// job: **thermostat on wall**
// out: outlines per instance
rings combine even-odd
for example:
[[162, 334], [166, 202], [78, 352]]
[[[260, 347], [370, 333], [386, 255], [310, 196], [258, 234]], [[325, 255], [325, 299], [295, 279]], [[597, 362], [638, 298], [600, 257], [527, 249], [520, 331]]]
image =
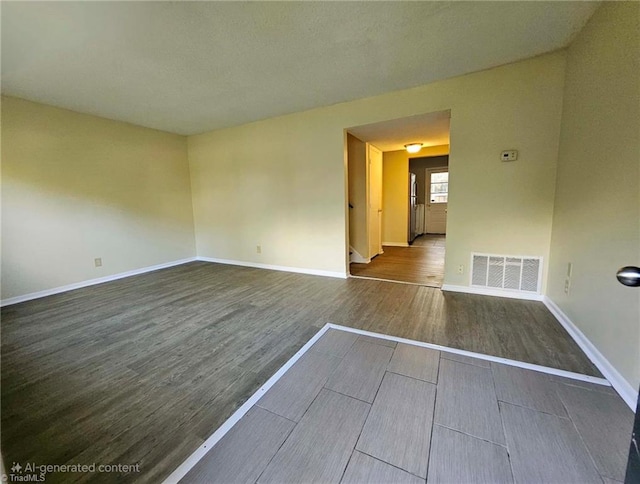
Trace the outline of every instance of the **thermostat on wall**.
[[501, 153], [501, 160], [504, 161], [513, 161], [517, 160], [518, 155], [518, 151], [516, 150], [506, 150]]

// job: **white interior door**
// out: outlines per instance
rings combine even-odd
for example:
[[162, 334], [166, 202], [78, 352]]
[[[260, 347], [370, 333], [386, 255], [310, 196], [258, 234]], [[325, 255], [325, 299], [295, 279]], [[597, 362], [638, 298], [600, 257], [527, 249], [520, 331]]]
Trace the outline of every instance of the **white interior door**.
[[368, 219], [369, 231], [369, 257], [371, 258], [382, 253], [382, 169], [382, 152], [371, 145], [367, 145], [368, 152], [369, 172], [369, 215]]
[[432, 168], [426, 170], [426, 204], [425, 217], [426, 233], [431, 234], [446, 234], [448, 195], [448, 185], [449, 177], [448, 168]]

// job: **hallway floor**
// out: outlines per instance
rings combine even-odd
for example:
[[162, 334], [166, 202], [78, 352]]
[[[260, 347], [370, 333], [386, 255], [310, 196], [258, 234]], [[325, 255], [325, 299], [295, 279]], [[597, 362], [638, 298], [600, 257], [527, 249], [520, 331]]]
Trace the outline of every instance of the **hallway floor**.
[[416, 238], [410, 247], [404, 247], [384, 246], [384, 253], [377, 256], [368, 264], [350, 263], [350, 273], [354, 276], [418, 284], [430, 287], [441, 287], [444, 279], [445, 235], [434, 235], [426, 234]]

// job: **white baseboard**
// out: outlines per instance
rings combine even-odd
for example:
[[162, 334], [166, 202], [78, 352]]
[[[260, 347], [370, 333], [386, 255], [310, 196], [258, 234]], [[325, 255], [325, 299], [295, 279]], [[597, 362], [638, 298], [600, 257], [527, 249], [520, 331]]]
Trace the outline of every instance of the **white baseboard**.
[[409, 244], [406, 242], [382, 242], [383, 247], [384, 246], [403, 247], [409, 247]]
[[612, 385], [631, 409], [635, 411], [638, 397], [638, 393], [607, 359], [558, 306], [549, 298], [549, 297], [543, 296], [543, 302], [548, 309], [553, 314], [582, 350]]
[[366, 263], [368, 264], [371, 260], [370, 258], [366, 258], [363, 256], [356, 250], [351, 246], [350, 247], [350, 263]]
[[367, 280], [372, 281], [372, 280], [376, 281], [387, 282], [396, 284], [413, 285], [413, 286], [428, 287], [434, 289], [440, 289], [440, 286], [430, 286], [425, 284], [389, 279], [367, 276], [362, 276], [350, 274], [348, 278]]
[[18, 296], [5, 299], [0, 301], [0, 307], [7, 306], [73, 290], [141, 274], [175, 266], [198, 260], [203, 261], [267, 269], [290, 272], [324, 276], [346, 279], [348, 275], [345, 273], [281, 266], [231, 260], [202, 257], [193, 257], [169, 262], [102, 277], [79, 282]]
[[493, 288], [478, 287], [470, 286], [461, 286], [448, 284], [444, 284], [441, 289], [444, 291], [457, 292], [473, 294], [493, 296], [527, 300], [541, 301], [544, 299], [542, 295], [535, 293], [530, 293]]
[[202, 257], [198, 256], [196, 260], [223, 264], [240, 266], [272, 270], [287, 272], [298, 273], [321, 276], [345, 279], [347, 278], [347, 273], [304, 268], [266, 264], [254, 262], [233, 260], [207, 257]]
[[0, 301], [0, 307], [7, 306], [60, 293], [124, 278], [175, 266], [195, 261], [196, 257], [183, 259], [146, 267], [116, 274], [70, 284], [6, 299]]

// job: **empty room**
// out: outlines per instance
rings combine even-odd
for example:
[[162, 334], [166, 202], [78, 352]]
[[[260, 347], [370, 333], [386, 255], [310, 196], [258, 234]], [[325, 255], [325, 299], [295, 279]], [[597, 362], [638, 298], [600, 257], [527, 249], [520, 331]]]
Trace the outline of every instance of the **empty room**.
[[[150, 2], [1, 1], [1, 321], [0, 370], [2, 479], [7, 482], [271, 483], [640, 483], [638, 396], [640, 364], [640, 2], [602, 2]], [[375, 268], [394, 254], [403, 258], [403, 274]]]

